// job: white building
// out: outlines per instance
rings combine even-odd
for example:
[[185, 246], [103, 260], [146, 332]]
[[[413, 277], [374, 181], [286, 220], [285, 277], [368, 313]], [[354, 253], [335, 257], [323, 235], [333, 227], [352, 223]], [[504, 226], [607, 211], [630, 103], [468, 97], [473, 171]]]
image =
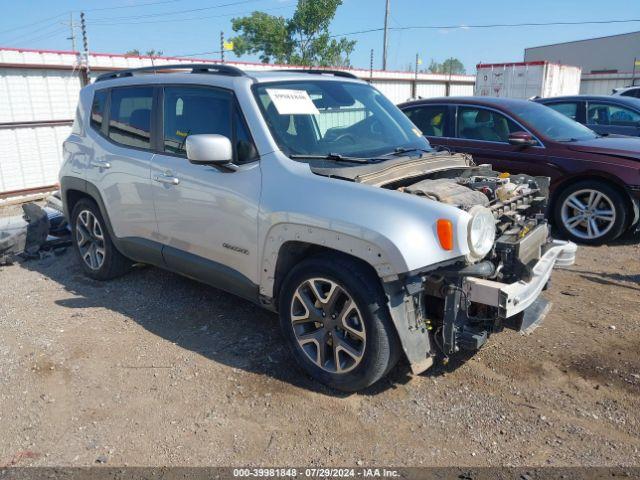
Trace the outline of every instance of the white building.
[[640, 32], [631, 32], [631, 33], [560, 43], [529, 48], [525, 49], [524, 58], [525, 62], [540, 61], [545, 61], [581, 67], [584, 74], [619, 73], [628, 73], [633, 71], [635, 59], [640, 60]]

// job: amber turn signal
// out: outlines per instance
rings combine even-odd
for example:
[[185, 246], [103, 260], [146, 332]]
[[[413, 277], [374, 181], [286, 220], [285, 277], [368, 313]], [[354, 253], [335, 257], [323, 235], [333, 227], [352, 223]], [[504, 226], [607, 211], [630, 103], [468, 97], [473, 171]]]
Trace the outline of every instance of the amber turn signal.
[[443, 249], [448, 251], [453, 250], [453, 226], [451, 220], [441, 219], [437, 219], [437, 231], [438, 237], [440, 244]]

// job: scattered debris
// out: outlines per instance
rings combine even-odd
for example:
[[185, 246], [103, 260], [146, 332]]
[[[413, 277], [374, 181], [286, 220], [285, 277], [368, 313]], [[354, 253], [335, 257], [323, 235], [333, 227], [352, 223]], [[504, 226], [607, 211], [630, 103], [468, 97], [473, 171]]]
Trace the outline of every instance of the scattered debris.
[[27, 232], [27, 222], [20, 216], [15, 217], [9, 217], [4, 219], [0, 219], [0, 265], [13, 263], [15, 257], [23, 252], [25, 248]]
[[27, 203], [22, 205], [23, 214], [4, 218], [0, 218], [0, 265], [13, 263], [18, 256], [28, 259], [41, 258], [42, 252], [52, 251], [54, 254], [58, 254], [71, 245], [71, 232], [67, 221], [62, 210], [62, 203], [58, 192], [47, 199], [47, 204], [44, 208], [34, 203]]

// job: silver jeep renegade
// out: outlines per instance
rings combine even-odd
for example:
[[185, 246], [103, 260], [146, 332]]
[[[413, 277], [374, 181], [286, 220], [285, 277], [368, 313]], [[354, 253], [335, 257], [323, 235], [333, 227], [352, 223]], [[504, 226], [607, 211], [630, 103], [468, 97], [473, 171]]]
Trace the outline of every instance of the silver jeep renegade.
[[470, 157], [435, 151], [409, 119], [375, 88], [343, 71], [243, 71], [227, 65], [175, 65], [107, 73], [82, 90], [73, 131], [64, 144], [64, 159], [60, 179], [66, 213], [72, 226], [75, 248], [86, 275], [103, 281], [124, 274], [134, 262], [152, 264], [198, 280], [243, 297], [279, 313], [282, 330], [296, 360], [308, 374], [333, 388], [352, 391], [368, 387], [383, 377], [403, 357], [416, 374], [460, 352], [480, 349], [490, 335], [506, 327], [528, 332], [540, 323], [550, 306], [539, 295], [547, 285], [553, 268], [574, 263], [576, 245], [551, 239], [545, 216], [549, 179], [494, 172], [487, 166], [474, 164]]

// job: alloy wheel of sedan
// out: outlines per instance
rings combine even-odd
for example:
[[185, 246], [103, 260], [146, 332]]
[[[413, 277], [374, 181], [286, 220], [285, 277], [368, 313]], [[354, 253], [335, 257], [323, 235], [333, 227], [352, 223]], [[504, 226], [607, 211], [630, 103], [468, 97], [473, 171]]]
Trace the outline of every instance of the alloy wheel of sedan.
[[607, 234], [614, 226], [616, 219], [616, 209], [612, 200], [604, 193], [598, 190], [586, 189], [582, 189], [574, 192], [565, 199], [561, 208], [561, 219], [566, 229], [573, 235], [579, 238], [591, 240], [599, 238]]
[[105, 262], [105, 241], [102, 226], [94, 214], [88, 210], [83, 210], [77, 215], [76, 226], [76, 242], [82, 259], [89, 268], [93, 270], [99, 270]]
[[296, 289], [291, 301], [290, 314], [294, 335], [299, 346], [309, 360], [327, 372], [342, 374], [351, 371], [361, 363], [366, 349], [366, 331], [362, 315], [351, 295], [340, 284], [325, 278], [312, 278], [302, 282]]

